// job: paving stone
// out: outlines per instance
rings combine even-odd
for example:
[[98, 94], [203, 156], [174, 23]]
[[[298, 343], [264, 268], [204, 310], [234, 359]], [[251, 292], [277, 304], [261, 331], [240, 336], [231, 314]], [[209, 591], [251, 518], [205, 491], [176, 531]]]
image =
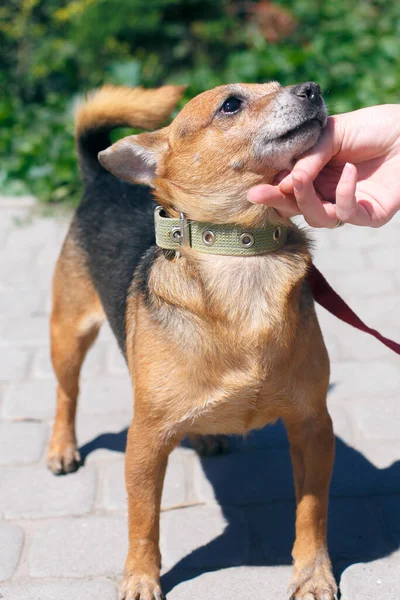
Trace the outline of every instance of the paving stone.
[[329, 357], [330, 361], [338, 361], [343, 360], [343, 352], [341, 343], [340, 339], [337, 335], [337, 332], [333, 335], [328, 331], [325, 330], [320, 322], [325, 344]]
[[261, 565], [292, 564], [291, 551], [293, 546], [295, 535], [295, 528], [296, 506], [294, 501], [281, 501], [281, 502], [263, 506], [251, 506], [246, 509], [246, 514], [249, 520], [250, 525], [251, 547], [251, 563]]
[[[334, 562], [343, 559], [361, 559], [366, 560], [384, 555], [388, 551], [393, 549], [393, 545], [386, 541], [379, 519], [379, 514], [373, 501], [363, 498], [356, 499], [350, 498], [343, 499], [331, 499], [329, 507], [328, 526], [328, 540], [330, 556]], [[296, 511], [294, 502], [281, 502], [268, 506], [261, 506], [248, 508], [246, 513], [249, 519], [252, 543], [252, 564], [291, 564], [291, 552], [295, 537], [295, 521]]]
[[[190, 450], [180, 447], [172, 455], [164, 489], [163, 506], [199, 500], [210, 504], [162, 513], [161, 532], [164, 568], [163, 583], [169, 600], [207, 596], [243, 600], [261, 596], [267, 600], [284, 599], [291, 574], [290, 553], [294, 535], [294, 509], [292, 475], [286, 435], [281, 423], [241, 438], [234, 438], [232, 455], [201, 460]], [[0, 594], [8, 600], [93, 599], [115, 600], [116, 587], [109, 582], [62, 579], [120, 575], [126, 553], [127, 529], [126, 517], [79, 515], [93, 508], [95, 470], [99, 471], [105, 509], [125, 511], [123, 467], [126, 431], [132, 416], [132, 394], [126, 367], [108, 323], [104, 325], [84, 367], [81, 402], [77, 420], [78, 440], [88, 466], [65, 478], [55, 478], [42, 467], [3, 468], [0, 472], [0, 510], [9, 518], [59, 518], [50, 522], [33, 521], [26, 526], [34, 533], [27, 560], [33, 580], [26, 579], [22, 564], [16, 581], [0, 585]], [[331, 553], [335, 565], [381, 557], [400, 546], [400, 436], [398, 426], [399, 359], [376, 340], [349, 327], [318, 307], [317, 311], [332, 363], [332, 384], [328, 398], [336, 435], [336, 459], [331, 489], [329, 535]], [[9, 258], [0, 264], [0, 405], [4, 419], [52, 419], [55, 405], [55, 383], [47, 352], [50, 277], [67, 225], [54, 219], [27, 221], [25, 208], [7, 211], [2, 208], [0, 219], [0, 243]], [[381, 231], [347, 226], [336, 231], [316, 230], [311, 233], [317, 240], [316, 263], [332, 285], [368, 325], [395, 339], [400, 339], [400, 277], [397, 254], [400, 225], [400, 214]], [[398, 599], [400, 552], [379, 560], [346, 568], [342, 578], [343, 600]], [[48, 430], [41, 423], [1, 423], [0, 428], [0, 464], [3, 456], [10, 465], [41, 459]], [[12, 576], [22, 550], [23, 534], [21, 528], [0, 523], [0, 578]], [[14, 214], [27, 225], [15, 228], [10, 216]], [[11, 572], [4, 574], [4, 547]], [[14, 527], [9, 537], [3, 533], [3, 526]], [[27, 425], [39, 428], [36, 434], [23, 428]], [[201, 573], [206, 569], [220, 569], [211, 573]], [[271, 565], [230, 567], [234, 565]]]
[[52, 582], [46, 581], [39, 583], [32, 583], [28, 582], [17, 584], [8, 584], [0, 585], [0, 593], [2, 600], [104, 600], [116, 600], [117, 594], [116, 588], [112, 583], [104, 581], [78, 581], [64, 581]]
[[127, 551], [127, 518], [113, 517], [87, 517], [85, 518], [69, 518], [56, 520], [39, 526], [35, 531], [29, 553], [29, 570], [30, 576], [39, 578], [56, 577], [80, 578], [84, 577], [111, 576], [122, 573]]
[[344, 248], [348, 249], [349, 254], [354, 253], [362, 252], [366, 249], [376, 248], [379, 251], [382, 247], [391, 246], [395, 243], [396, 239], [398, 244], [398, 233], [394, 222], [389, 225], [381, 229], [367, 228], [347, 224], [342, 228], [330, 231], [326, 230], [312, 230], [313, 237], [332, 235], [333, 244], [334, 248]]
[[55, 414], [56, 404], [56, 382], [50, 379], [42, 381], [29, 380], [20, 382], [10, 386], [5, 395], [3, 406], [3, 418], [8, 419], [38, 419], [40, 420], [53, 418]]
[[124, 460], [119, 460], [107, 466], [104, 473], [104, 489], [103, 504], [105, 509], [110, 510], [116, 510], [127, 511], [127, 494], [125, 488], [124, 465]]
[[377, 314], [381, 309], [382, 304], [386, 304], [386, 309], [390, 310], [393, 305], [397, 303], [398, 299], [397, 283], [395, 275], [391, 273], [369, 269], [363, 272], [357, 271], [350, 273], [331, 272], [324, 269], [323, 274], [334, 289], [349, 305], [359, 316], [363, 320], [372, 327], [377, 323]]
[[1, 411], [4, 401], [4, 399], [8, 391], [9, 387], [7, 384], [4, 384], [0, 383], [0, 413], [1, 415]]
[[342, 592], [341, 600], [376, 600], [380, 599], [385, 600], [398, 600], [400, 587], [400, 551], [387, 557], [365, 564], [355, 564], [347, 568], [342, 575], [340, 587]]
[[[360, 271], [364, 273], [368, 267], [368, 260], [364, 253], [358, 252], [349, 252], [347, 248], [336, 248], [332, 251], [319, 251], [315, 257], [315, 263], [318, 269], [323, 273], [329, 273], [329, 274], [337, 272], [342, 276], [346, 273], [351, 272]], [[376, 269], [380, 269], [378, 265]]]
[[303, 225], [306, 225], [309, 231], [309, 235], [312, 242], [312, 253], [314, 262], [318, 261], [320, 256], [327, 253], [331, 253], [337, 249], [337, 245], [335, 240], [332, 235], [327, 235], [326, 236], [327, 232], [321, 229], [312, 229], [307, 226], [303, 219]]
[[400, 494], [396, 496], [385, 497], [379, 498], [379, 502], [381, 509], [384, 521], [386, 525], [386, 529], [388, 533], [391, 537], [399, 549], [400, 547], [400, 521], [399, 517], [400, 513]]
[[224, 456], [205, 458], [194, 463], [194, 476], [196, 496], [201, 500], [212, 503], [217, 502], [222, 505], [239, 505], [269, 503], [279, 500], [291, 500], [294, 496], [290, 458], [288, 448], [272, 448], [267, 450], [260, 449], [236, 452]]
[[45, 445], [47, 434], [46, 428], [43, 424], [30, 422], [23, 422], [19, 423], [0, 423], [0, 465], [8, 465], [27, 464], [36, 462], [41, 458]]
[[351, 443], [353, 439], [353, 434], [351, 422], [347, 411], [341, 406], [333, 404], [331, 407], [328, 400], [328, 408], [333, 424], [333, 428], [335, 435], [340, 437], [344, 441], [347, 443]]
[[379, 506], [374, 499], [364, 498], [344, 498], [338, 499], [332, 498], [329, 505], [328, 526], [328, 541], [331, 558], [335, 561], [347, 559], [367, 561], [384, 555], [394, 549], [393, 543], [386, 539], [380, 516]]
[[[353, 418], [360, 432], [367, 438], [386, 439], [400, 439], [399, 412], [399, 395], [400, 383], [397, 392], [390, 397], [382, 397], [377, 393], [374, 402], [365, 403], [365, 398], [359, 398], [352, 403]], [[392, 386], [392, 382], [385, 382], [385, 388]], [[400, 381], [400, 373], [396, 380]]]
[[50, 247], [59, 246], [60, 248], [63, 240], [56, 222], [50, 218], [39, 218], [30, 216], [19, 225], [13, 227], [12, 233], [7, 240], [6, 250], [9, 251], [11, 256], [17, 252], [21, 248], [31, 252], [45, 245]]
[[0, 290], [0, 314], [7, 314], [7, 318], [20, 317], [21, 315], [34, 316], [40, 308], [41, 296], [41, 292], [34, 288], [23, 288], [7, 287]]
[[397, 461], [393, 466], [386, 468], [378, 468], [365, 456], [357, 448], [347, 444], [339, 438], [336, 438], [336, 445], [335, 460], [331, 485], [330, 492], [331, 497], [342, 497], [378, 495], [393, 494], [400, 493], [400, 461]]
[[15, 525], [3, 522], [0, 525], [0, 581], [6, 580], [12, 577], [17, 567], [22, 550], [24, 539], [23, 529]]
[[[330, 397], [335, 396], [339, 396], [350, 403], [353, 399], [358, 398], [363, 402], [362, 406], [366, 406], [366, 398], [373, 398], [397, 396], [400, 388], [400, 368], [393, 364], [389, 364], [382, 362], [375, 362], [371, 365], [361, 363], [357, 361], [345, 361], [347, 362], [332, 363], [331, 368], [331, 383], [334, 386], [330, 393]], [[375, 406], [375, 401], [367, 403], [371, 407]]]
[[132, 387], [128, 374], [120, 377], [112, 376], [100, 376], [83, 382], [81, 388], [81, 398], [80, 402], [81, 410], [87, 414], [106, 413], [111, 413], [117, 411], [127, 411], [131, 409], [133, 402]]
[[123, 375], [127, 373], [128, 369], [127, 364], [119, 348], [116, 343], [109, 345], [109, 350], [107, 358], [107, 372], [114, 374]]
[[42, 304], [40, 312], [41, 313], [49, 318], [51, 314], [52, 308], [52, 294], [50, 289], [43, 294], [42, 300]]
[[98, 338], [98, 342], [108, 342], [113, 341], [116, 345], [116, 340], [114, 335], [108, 322], [106, 320], [101, 327]]
[[388, 478], [395, 479], [397, 472], [400, 455], [400, 439], [356, 439], [353, 444], [354, 449], [362, 454], [364, 458], [377, 468], [386, 473]]
[[26, 349], [11, 347], [1, 347], [0, 343], [0, 382], [18, 380], [22, 379], [27, 373], [28, 366], [31, 360], [31, 352]]
[[37, 253], [22, 246], [10, 254], [8, 247], [2, 249], [2, 255], [6, 257], [7, 253], [10, 259], [4, 260], [0, 263], [0, 280], [6, 283], [8, 288], [19, 289], [25, 289], [30, 287], [35, 288], [38, 283], [37, 275], [35, 267], [35, 254]]
[[80, 469], [76, 472], [65, 476], [55, 476], [44, 466], [13, 469], [3, 469], [0, 475], [0, 512], [6, 519], [29, 518], [44, 518], [56, 516], [79, 515], [89, 512], [93, 505], [96, 488], [96, 475], [94, 467], [88, 466]]
[[379, 249], [379, 251], [375, 250], [367, 250], [367, 255], [370, 261], [374, 268], [379, 269], [386, 271], [392, 271], [396, 272], [399, 268], [399, 258], [398, 253], [394, 247], [384, 247]]
[[369, 297], [368, 302], [364, 302], [359, 312], [361, 318], [371, 327], [377, 329], [384, 335], [392, 339], [399, 340], [400, 332], [400, 322], [399, 318], [400, 300], [398, 292], [394, 294], [385, 294], [379, 289], [375, 291], [375, 295]]
[[40, 249], [36, 257], [35, 261], [37, 265], [42, 266], [48, 266], [54, 269], [57, 260], [60, 254], [62, 243], [61, 239], [59, 245], [53, 244], [47, 244]]
[[[191, 495], [188, 483], [188, 467], [185, 459], [189, 451], [181, 448], [177, 448], [170, 455], [165, 479], [163, 489], [161, 508], [169, 508], [177, 505], [194, 501], [194, 499]], [[127, 510], [127, 496], [125, 488], [124, 467], [124, 461], [120, 460], [109, 465], [106, 469], [104, 475], [104, 507], [108, 510]]]
[[[349, 360], [363, 363], [377, 359], [383, 362], [394, 361], [397, 363], [399, 359], [390, 349], [371, 336], [361, 332], [336, 318], [327, 311], [321, 307], [317, 305], [317, 312], [318, 318], [329, 354], [331, 362], [338, 363]], [[358, 314], [363, 316], [365, 323], [372, 327], [381, 329], [381, 319], [377, 318], [372, 318], [362, 315], [362, 311], [358, 311]], [[351, 308], [355, 309], [357, 308], [354, 304]]]
[[176, 564], [178, 569], [202, 567], [212, 568], [232, 566], [246, 564], [249, 551], [249, 544], [247, 520], [242, 512], [237, 509], [228, 508], [200, 506], [162, 513], [160, 543], [164, 569]]
[[49, 322], [47, 318], [43, 317], [29, 317], [21, 316], [18, 318], [9, 319], [1, 331], [1, 335], [2, 345], [9, 344], [18, 344], [28, 346], [48, 343], [49, 337]]
[[168, 600], [183, 600], [205, 598], [209, 600], [221, 600], [222, 598], [232, 600], [253, 600], [258, 597], [267, 600], [285, 599], [287, 595], [287, 590], [290, 580], [292, 571], [291, 567], [243, 567], [236, 567], [200, 574], [196, 577], [188, 579], [183, 572], [181, 576], [182, 583], [180, 583], [168, 594]]
[[128, 412], [112, 413], [101, 415], [88, 415], [82, 414], [78, 409], [77, 422], [77, 437], [81, 455], [86, 463], [96, 463], [103, 460], [118, 459], [125, 454], [127, 431], [132, 419], [132, 414]]

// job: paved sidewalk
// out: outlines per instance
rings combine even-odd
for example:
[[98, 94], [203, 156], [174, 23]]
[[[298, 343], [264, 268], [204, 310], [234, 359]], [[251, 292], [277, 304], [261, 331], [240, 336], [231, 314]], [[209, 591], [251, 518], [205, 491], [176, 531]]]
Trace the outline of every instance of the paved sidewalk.
[[[123, 449], [131, 412], [131, 393], [127, 371], [108, 327], [104, 327], [84, 366], [78, 420], [78, 439], [86, 465], [75, 474], [57, 478], [46, 471], [45, 456], [55, 404], [55, 385], [48, 354], [49, 285], [52, 269], [67, 226], [64, 219], [32, 217], [27, 207], [0, 201], [0, 517], [0, 598], [6, 600], [115, 600], [127, 543], [125, 491], [123, 481]], [[191, 449], [181, 446], [171, 455], [163, 498], [164, 509], [188, 502], [192, 507], [162, 512], [163, 585], [169, 600], [207, 599], [248, 600], [284, 600], [291, 571], [290, 551], [293, 538], [294, 508], [288, 447], [282, 427], [276, 425], [236, 443], [233, 454], [201, 461]], [[400, 589], [400, 359], [366, 334], [359, 333], [320, 310], [320, 319], [333, 364], [329, 405], [337, 438], [337, 455], [331, 491], [329, 541], [343, 600], [399, 600]], [[400, 341], [400, 279], [399, 256], [400, 222], [399, 217], [381, 231], [349, 227], [316, 233], [316, 264], [334, 286], [367, 323]]]

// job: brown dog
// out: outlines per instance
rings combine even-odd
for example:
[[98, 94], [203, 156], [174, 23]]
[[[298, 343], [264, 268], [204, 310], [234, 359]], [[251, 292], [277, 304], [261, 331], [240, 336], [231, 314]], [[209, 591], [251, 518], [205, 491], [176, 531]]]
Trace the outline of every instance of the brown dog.
[[[315, 144], [328, 118], [318, 85], [310, 83], [284, 88], [276, 82], [259, 85], [226, 85], [203, 93], [190, 101], [167, 128], [125, 138], [109, 148], [109, 130], [119, 125], [152, 128], [166, 118], [182, 92], [181, 88], [167, 87], [152, 91], [104, 88], [79, 110], [77, 122], [77, 142], [86, 190], [63, 247], [54, 276], [54, 304], [51, 323], [53, 365], [59, 382], [57, 412], [48, 463], [54, 473], [73, 471], [79, 463], [74, 428], [80, 366], [106, 314], [129, 366], [135, 394], [135, 415], [129, 430], [126, 458], [126, 481], [129, 509], [129, 549], [122, 588], [122, 599], [158, 600], [163, 597], [160, 587], [159, 517], [161, 493], [169, 452], [187, 435], [242, 434], [283, 418], [290, 441], [297, 503], [296, 538], [293, 550], [294, 570], [289, 596], [298, 600], [332, 600], [337, 593], [326, 545], [327, 500], [334, 453], [334, 437], [326, 403], [329, 374], [329, 363], [306, 278], [311, 259], [304, 234], [269, 208], [248, 203], [245, 192], [253, 185], [271, 181], [280, 170], [291, 167], [295, 158]], [[158, 212], [164, 223], [182, 213], [179, 227], [170, 228], [169, 243], [154, 245], [153, 205], [149, 186], [163, 210]], [[225, 252], [217, 240], [226, 234], [234, 243]], [[195, 226], [204, 232], [194, 243]]]

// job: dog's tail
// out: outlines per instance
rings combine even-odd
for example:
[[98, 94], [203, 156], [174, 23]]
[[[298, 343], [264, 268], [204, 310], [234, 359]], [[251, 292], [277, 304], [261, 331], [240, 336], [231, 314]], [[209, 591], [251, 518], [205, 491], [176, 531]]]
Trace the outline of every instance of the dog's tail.
[[109, 135], [111, 130], [117, 127], [127, 126], [135, 128], [148, 129], [156, 128], [165, 122], [183, 93], [185, 86], [178, 86], [168, 85], [156, 89], [130, 88], [122, 86], [112, 86], [108, 85], [89, 95], [87, 101], [79, 107], [76, 116], [75, 134], [81, 171], [85, 182], [88, 182], [104, 170], [97, 159], [98, 153], [108, 147], [111, 143]]

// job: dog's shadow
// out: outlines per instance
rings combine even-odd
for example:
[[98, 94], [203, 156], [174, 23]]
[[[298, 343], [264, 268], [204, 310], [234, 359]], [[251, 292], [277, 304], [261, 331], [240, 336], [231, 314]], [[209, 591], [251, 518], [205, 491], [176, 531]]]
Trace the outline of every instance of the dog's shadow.
[[[211, 484], [215, 498], [221, 507], [227, 524], [221, 535], [187, 555], [162, 576], [163, 590], [167, 593], [177, 585], [205, 572], [235, 566], [275, 566], [292, 564], [291, 549], [294, 538], [295, 506], [289, 450], [284, 426], [278, 423], [260, 431], [251, 433], [245, 440], [233, 438], [231, 454], [201, 459], [201, 464], [207, 479]], [[338, 581], [344, 569], [355, 562], [366, 562], [388, 555], [400, 546], [397, 518], [400, 510], [400, 460], [383, 469], [377, 468], [359, 452], [336, 436], [336, 457], [330, 493], [328, 540], [335, 575]], [[120, 432], [104, 434], [99, 436], [80, 449], [83, 459], [96, 448], [104, 448], [125, 452], [127, 429]], [[240, 547], [243, 537], [243, 527], [249, 533], [250, 543], [247, 548]]]

